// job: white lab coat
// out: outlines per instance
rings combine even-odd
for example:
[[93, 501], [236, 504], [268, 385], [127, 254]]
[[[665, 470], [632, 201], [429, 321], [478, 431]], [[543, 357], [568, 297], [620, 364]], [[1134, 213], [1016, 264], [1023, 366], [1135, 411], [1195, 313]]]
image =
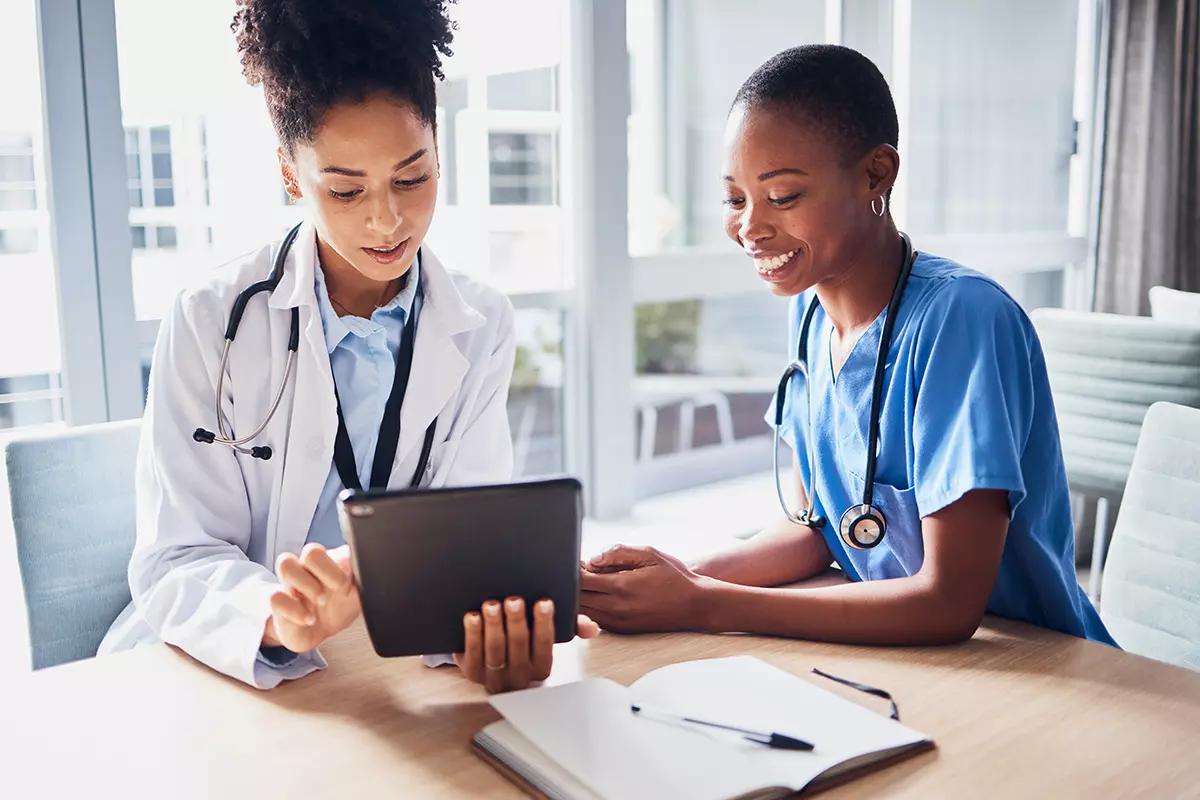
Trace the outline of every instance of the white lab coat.
[[[306, 653], [285, 667], [274, 667], [257, 658], [269, 608], [269, 596], [278, 585], [272, 566], [280, 553], [301, 551], [332, 464], [337, 418], [331, 366], [314, 289], [315, 230], [306, 223], [290, 250], [282, 279], [273, 293], [258, 295], [248, 304], [230, 354], [222, 404], [234, 437], [252, 431], [265, 417], [285, 371], [291, 307], [299, 307], [300, 337], [293, 373], [275, 417], [254, 444], [272, 446], [273, 458], [263, 462], [222, 446], [194, 442], [192, 435], [197, 426], [216, 431], [215, 388], [229, 312], [239, 291], [269, 274], [279, 242], [224, 266], [200, 287], [182, 293], [161, 326], [155, 350], [137, 466], [137, 541], [128, 572], [133, 601], [115, 622], [100, 647], [101, 654], [161, 640], [174, 645], [217, 670], [262, 689], [326, 666], [318, 652]], [[420, 261], [424, 299], [415, 342], [412, 377], [401, 412], [401, 429], [390, 485], [406, 487], [415, 469], [426, 427], [437, 416], [436, 436], [424, 485], [462, 485], [510, 480], [513, 458], [506, 404], [515, 352], [513, 309], [506, 296], [463, 275], [448, 272], [425, 247]]]

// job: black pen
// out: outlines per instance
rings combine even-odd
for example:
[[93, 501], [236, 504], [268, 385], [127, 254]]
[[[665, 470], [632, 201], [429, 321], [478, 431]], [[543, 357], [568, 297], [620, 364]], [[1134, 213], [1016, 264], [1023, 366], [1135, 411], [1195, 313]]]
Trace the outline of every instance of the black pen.
[[728, 725], [653, 711], [635, 704], [630, 706], [634, 714], [641, 714], [662, 719], [668, 721], [689, 723], [741, 733], [745, 739], [775, 749], [810, 751], [814, 750], [814, 745], [798, 738], [775, 732], [768, 733], [750, 730]]

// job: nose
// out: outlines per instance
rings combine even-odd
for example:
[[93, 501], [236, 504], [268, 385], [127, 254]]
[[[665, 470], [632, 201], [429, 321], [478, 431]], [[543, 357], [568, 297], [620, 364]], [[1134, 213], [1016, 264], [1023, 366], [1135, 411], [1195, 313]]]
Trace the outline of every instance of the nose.
[[368, 223], [372, 230], [378, 234], [389, 235], [396, 231], [400, 226], [403, 220], [403, 216], [400, 198], [393, 192], [384, 192], [381, 197], [378, 193], [375, 200], [370, 207], [370, 216]]
[[747, 203], [742, 212], [738, 221], [737, 232], [739, 241], [743, 244], [756, 244], [770, 239], [774, 234], [774, 230], [767, 219], [768, 215], [765, 210], [758, 204]]

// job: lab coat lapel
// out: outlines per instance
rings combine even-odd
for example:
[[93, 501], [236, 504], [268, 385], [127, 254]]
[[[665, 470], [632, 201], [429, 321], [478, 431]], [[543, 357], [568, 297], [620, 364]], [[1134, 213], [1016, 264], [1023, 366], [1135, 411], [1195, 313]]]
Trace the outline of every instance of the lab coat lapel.
[[[421, 251], [421, 271], [424, 300], [418, 320], [410, 382], [401, 411], [399, 440], [390, 483], [391, 487], [408, 487], [416, 455], [423, 442], [426, 429], [441, 414], [468, 372], [469, 362], [456, 345], [453, 336], [480, 326], [486, 321], [483, 316], [463, 299], [452, 279], [429, 249], [425, 246]], [[452, 419], [438, 419], [435, 443], [445, 441]], [[407, 472], [398, 468], [407, 461], [411, 464]]]
[[[300, 310], [300, 339], [294, 367], [294, 393], [281, 404], [280, 412], [287, 415], [286, 448], [280, 485], [276, 494], [278, 504], [271, 559], [284, 552], [299, 552], [307, 538], [319, 498], [331, 468], [337, 417], [334, 389], [327, 346], [315, 295], [315, 231], [309, 223], [304, 225], [289, 255], [286, 270], [270, 301], [272, 307], [288, 309], [296, 305]], [[286, 351], [273, 356], [285, 359]]]

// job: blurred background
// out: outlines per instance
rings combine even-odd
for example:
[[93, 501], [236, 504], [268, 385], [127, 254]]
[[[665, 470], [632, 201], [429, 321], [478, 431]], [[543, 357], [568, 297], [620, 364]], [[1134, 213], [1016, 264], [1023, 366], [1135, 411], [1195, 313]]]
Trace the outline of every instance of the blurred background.
[[[759, 63], [783, 48], [810, 42], [843, 42], [869, 55], [888, 78], [901, 116], [902, 177], [892, 204], [897, 221], [923, 249], [948, 255], [995, 276], [1027, 307], [1092, 305], [1104, 4], [1089, 0], [749, 0], [634, 0], [595, 4], [557, 0], [460, 0], [455, 11], [460, 27], [440, 92], [441, 204], [428, 242], [446, 263], [502, 287], [518, 306], [519, 350], [509, 407], [520, 475], [570, 472], [585, 478], [592, 515], [618, 520], [654, 496], [760, 475], [770, 466], [770, 431], [762, 417], [787, 359], [786, 303], [770, 295], [722, 231], [719, 168], [724, 117], [737, 87]], [[0, 427], [63, 426], [139, 415], [158, 323], [177, 292], [223, 262], [281, 234], [303, 212], [287, 204], [274, 156], [276, 141], [258, 91], [245, 86], [230, 33], [233, 0], [104, 0], [95, 3], [7, 0], [0, 8], [0, 68], [6, 76], [0, 108]]]
[[[901, 174], [890, 204], [898, 225], [924, 250], [948, 256], [996, 278], [1032, 316], [1045, 349], [1075, 508], [1079, 577], [1098, 604], [1105, 543], [1118, 516], [1146, 409], [1159, 400], [1200, 408], [1200, 3], [1195, 0], [679, 0], [458, 0], [456, 40], [439, 92], [440, 202], [427, 242], [445, 263], [503, 289], [517, 308], [518, 349], [508, 407], [519, 477], [574, 474], [586, 488], [585, 556], [617, 541], [653, 544], [687, 559], [751, 535], [779, 514], [771, 472], [773, 431], [762, 419], [788, 361], [787, 301], [772, 296], [721, 228], [721, 143], [727, 109], [740, 83], [763, 61], [788, 46], [824, 42], [854, 46], [874, 61], [889, 81], [900, 119]], [[141, 417], [158, 324], [177, 293], [223, 263], [282, 235], [304, 212], [286, 201], [261, 91], [245, 85], [230, 28], [235, 0], [3, 0], [0, 4], [0, 356], [0, 442]], [[0, 545], [0, 641], [24, 625], [18, 553], [7, 535]]]

